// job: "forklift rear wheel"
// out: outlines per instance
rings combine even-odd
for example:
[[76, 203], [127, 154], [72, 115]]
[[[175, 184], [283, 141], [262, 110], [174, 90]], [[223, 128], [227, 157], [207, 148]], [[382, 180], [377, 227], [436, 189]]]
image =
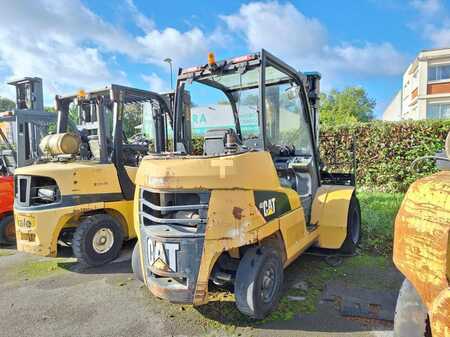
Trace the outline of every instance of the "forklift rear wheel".
[[257, 247], [247, 250], [239, 264], [235, 281], [235, 295], [237, 308], [244, 314], [256, 319], [262, 319], [275, 309], [280, 299], [283, 280], [283, 267], [280, 254], [275, 248], [267, 246], [262, 247]]
[[144, 282], [144, 279], [141, 265], [140, 256], [140, 246], [139, 241], [137, 241], [134, 247], [132, 254], [132, 269], [135, 276], [139, 281]]
[[97, 266], [105, 264], [113, 260], [119, 255], [123, 240], [123, 232], [121, 226], [116, 219], [109, 215], [105, 214], [96, 214], [85, 217], [75, 231], [72, 242], [73, 253], [81, 264], [92, 266]]
[[13, 215], [5, 215], [0, 221], [0, 243], [3, 244], [9, 245], [14, 244], [16, 240], [15, 227], [14, 219]]
[[345, 254], [354, 254], [361, 241], [361, 214], [359, 202], [354, 193], [350, 200], [348, 215], [347, 234], [343, 244], [341, 247], [340, 251]]

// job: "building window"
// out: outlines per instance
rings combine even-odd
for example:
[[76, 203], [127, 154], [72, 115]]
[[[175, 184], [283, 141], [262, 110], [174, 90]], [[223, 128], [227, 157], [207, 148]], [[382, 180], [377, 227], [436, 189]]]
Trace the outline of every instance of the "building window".
[[427, 119], [450, 119], [450, 103], [433, 103], [427, 105]]
[[445, 64], [447, 65], [442, 65], [430, 66], [428, 69], [428, 81], [436, 81], [450, 79], [450, 64]]

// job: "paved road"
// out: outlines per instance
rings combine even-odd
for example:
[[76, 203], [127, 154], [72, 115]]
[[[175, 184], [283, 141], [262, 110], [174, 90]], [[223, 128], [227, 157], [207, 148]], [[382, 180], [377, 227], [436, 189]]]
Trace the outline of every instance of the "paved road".
[[288, 321], [276, 321], [261, 325], [244, 324], [230, 327], [210, 318], [204, 308], [198, 310], [188, 306], [174, 305], [152, 297], [141, 283], [133, 278], [130, 268], [130, 247], [119, 260], [105, 267], [92, 269], [81, 269], [72, 258], [52, 259], [29, 256], [6, 249], [0, 250], [0, 336], [10, 337], [23, 336], [180, 336], [305, 336], [312, 337], [322, 336], [333, 337], [350, 336], [355, 337], [384, 336], [393, 336], [389, 326], [380, 325], [342, 318], [331, 305], [321, 305], [317, 314], [300, 316]]

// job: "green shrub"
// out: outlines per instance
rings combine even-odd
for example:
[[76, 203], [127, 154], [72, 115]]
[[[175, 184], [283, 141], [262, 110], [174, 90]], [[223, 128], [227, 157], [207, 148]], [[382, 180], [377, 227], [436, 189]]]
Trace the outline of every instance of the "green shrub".
[[415, 170], [411, 169], [411, 164], [416, 158], [427, 155], [432, 155], [443, 149], [445, 138], [450, 129], [450, 120], [438, 120], [433, 121], [382, 122], [377, 121], [346, 126], [332, 127], [322, 127], [321, 132], [320, 152], [322, 161], [331, 169], [335, 171], [340, 169], [351, 170], [351, 150], [352, 136], [355, 141], [356, 163], [356, 172], [357, 184], [365, 189], [393, 192], [405, 192], [410, 184], [421, 176], [432, 174], [436, 169], [433, 161], [424, 161], [419, 163]]
[[[443, 120], [425, 121], [388, 122], [378, 121], [331, 127], [327, 126], [321, 126], [320, 143], [320, 158], [331, 172], [352, 172], [352, 139], [354, 139], [356, 158], [356, 171], [357, 185], [364, 190], [369, 190], [389, 192], [405, 192], [410, 184], [418, 178], [433, 173], [436, 169], [433, 161], [423, 161], [417, 164], [416, 169], [411, 169], [411, 164], [416, 158], [427, 155], [432, 155], [443, 149], [445, 138], [450, 129], [450, 120]], [[198, 155], [202, 154], [203, 142], [203, 137], [193, 137], [193, 152]], [[288, 140], [299, 135], [295, 133], [283, 134], [283, 140]]]

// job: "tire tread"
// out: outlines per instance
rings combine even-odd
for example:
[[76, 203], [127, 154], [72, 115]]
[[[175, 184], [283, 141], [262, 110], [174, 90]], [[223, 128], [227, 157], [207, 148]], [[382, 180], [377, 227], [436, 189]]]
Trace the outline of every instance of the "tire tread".
[[94, 214], [86, 217], [82, 220], [80, 224], [75, 231], [72, 241], [72, 248], [73, 252], [79, 263], [84, 265], [91, 266], [96, 266], [104, 264], [103, 262], [100, 263], [92, 260], [86, 253], [86, 248], [84, 239], [91, 227], [102, 221], [106, 220], [117, 225], [119, 229], [121, 234], [122, 234], [120, 238], [114, 238], [117, 240], [123, 241], [123, 233], [122, 229], [120, 225], [118, 225], [117, 220], [111, 216], [107, 214]]
[[15, 243], [15, 240], [13, 241], [7, 239], [4, 232], [6, 230], [6, 226], [11, 222], [9, 221], [14, 221], [14, 217], [13, 214], [7, 214], [3, 216], [0, 221], [0, 244], [9, 245], [11, 245]]

